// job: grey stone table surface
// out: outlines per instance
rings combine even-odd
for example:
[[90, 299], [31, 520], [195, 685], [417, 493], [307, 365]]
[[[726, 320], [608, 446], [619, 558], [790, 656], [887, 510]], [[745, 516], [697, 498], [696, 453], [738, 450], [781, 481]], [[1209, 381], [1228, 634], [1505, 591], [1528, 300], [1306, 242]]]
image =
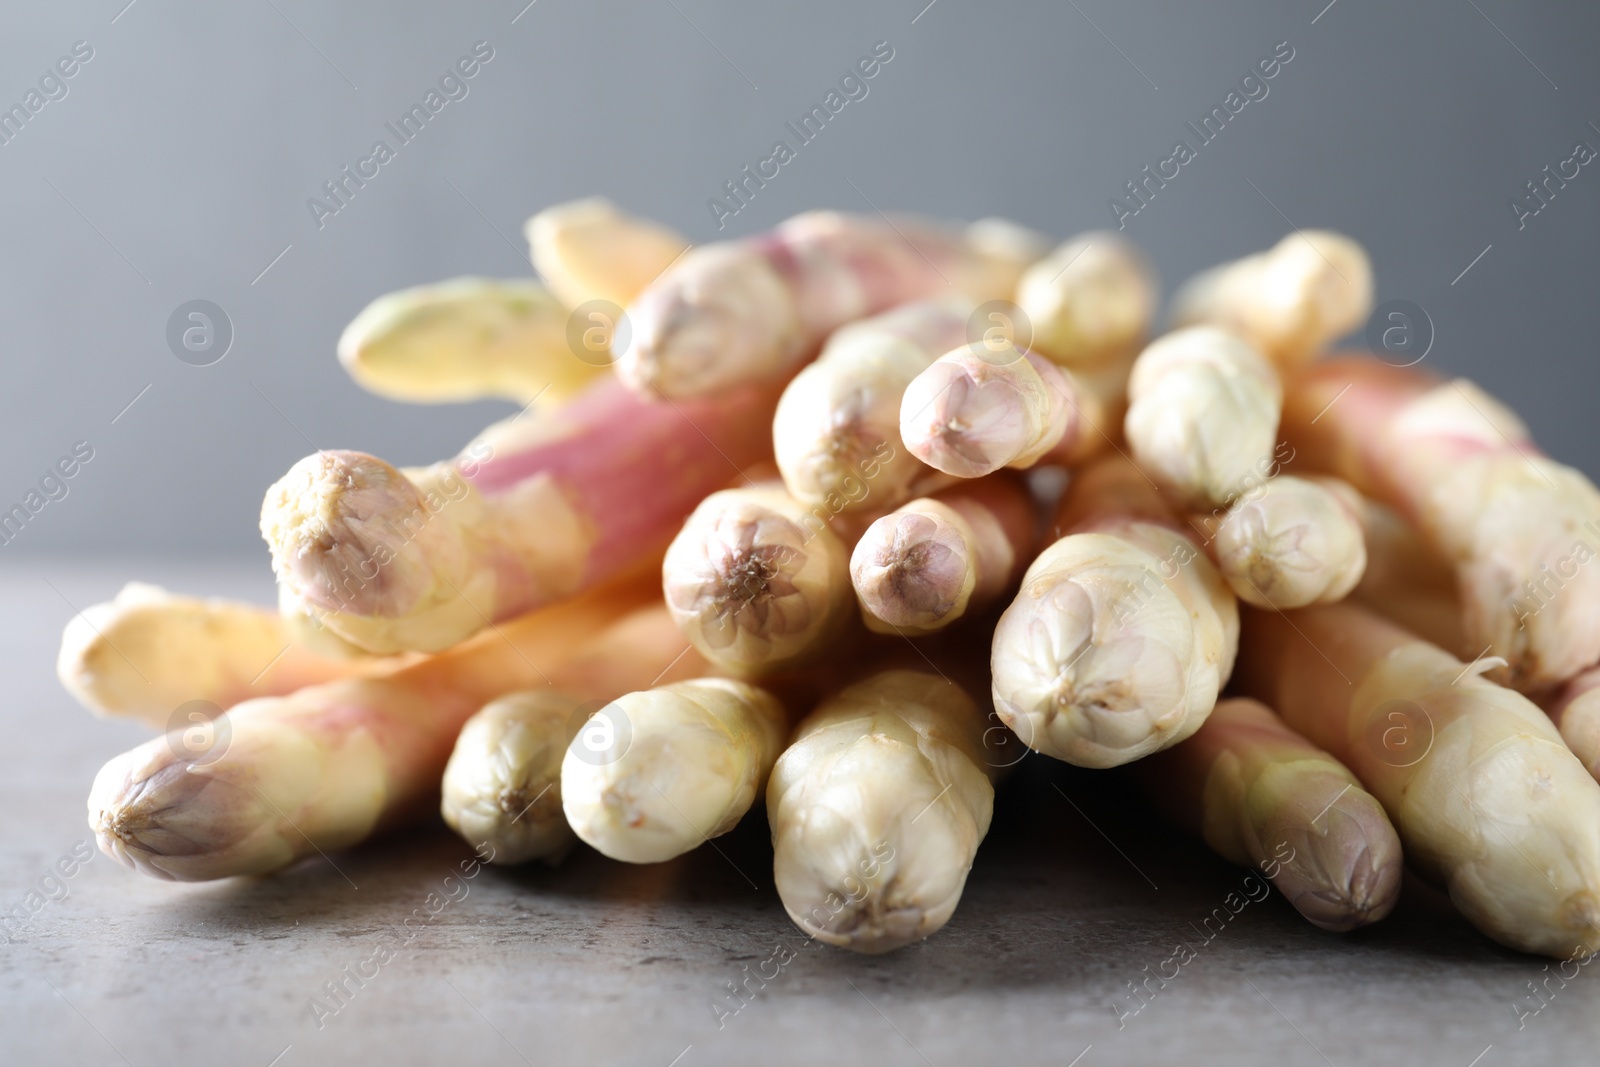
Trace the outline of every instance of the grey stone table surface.
[[[90, 841], [83, 802], [99, 764], [146, 736], [136, 725], [93, 720], [59, 690], [52, 671], [60, 628], [76, 610], [109, 596], [130, 576], [178, 589], [270, 599], [270, 578], [261, 562], [40, 559], [0, 565], [5, 770], [0, 776], [0, 909], [23, 912], [0, 948], [0, 1063], [173, 1065], [506, 1064], [695, 1067], [706, 1064], [1187, 1064], [1476, 1065], [1594, 1063], [1600, 1042], [1600, 976], [1583, 972], [1563, 988], [1541, 961], [1504, 951], [1474, 933], [1440, 897], [1413, 882], [1390, 920], [1352, 936], [1325, 935], [1304, 923], [1276, 894], [1245, 906], [1208, 942], [1196, 929], [1247, 876], [1163, 827], [1110, 775], [1086, 773], [1031, 756], [998, 794], [996, 819], [952, 922], [926, 943], [869, 959], [807, 942], [785, 916], [772, 885], [764, 820], [758, 813], [728, 837], [668, 864], [633, 868], [580, 849], [558, 868], [483, 869], [469, 880], [445, 882], [471, 854], [440, 825], [429, 825], [264, 878], [184, 886], [142, 878], [100, 854], [52, 880], [57, 862]], [[1140, 1008], [1128, 988], [1164, 966], [1181, 942], [1195, 955]], [[401, 931], [403, 920], [448, 887], [437, 917]], [[772, 976], [739, 1002], [728, 991], [754, 971]], [[342, 979], [348, 992], [336, 1001], [325, 990]], [[1535, 1000], [1528, 983], [1544, 981], [1550, 992]]]

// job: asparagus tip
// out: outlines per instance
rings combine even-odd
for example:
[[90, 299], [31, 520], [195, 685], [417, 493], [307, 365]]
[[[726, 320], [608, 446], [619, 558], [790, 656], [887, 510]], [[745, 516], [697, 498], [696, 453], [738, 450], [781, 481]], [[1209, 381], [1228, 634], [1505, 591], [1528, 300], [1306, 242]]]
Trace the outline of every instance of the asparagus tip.
[[926, 464], [956, 477], [978, 478], [1000, 469], [1025, 450], [1031, 437], [1020, 395], [1008, 380], [985, 380], [986, 363], [940, 362], [934, 364], [909, 386], [903, 398], [902, 436], [909, 450]]
[[968, 573], [961, 535], [948, 521], [920, 512], [901, 512], [877, 520], [857, 544], [851, 563], [852, 580], [862, 604], [876, 617], [896, 627], [926, 627], [935, 625], [953, 609], [962, 595]]

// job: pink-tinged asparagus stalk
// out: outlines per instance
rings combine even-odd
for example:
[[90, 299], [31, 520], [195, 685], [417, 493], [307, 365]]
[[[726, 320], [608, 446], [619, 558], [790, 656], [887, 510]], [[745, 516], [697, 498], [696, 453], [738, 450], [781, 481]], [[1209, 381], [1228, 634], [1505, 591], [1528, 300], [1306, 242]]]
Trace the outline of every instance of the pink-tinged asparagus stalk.
[[1261, 870], [1305, 918], [1322, 929], [1343, 932], [1381, 920], [1393, 910], [1401, 888], [1402, 855], [1399, 838], [1383, 809], [1343, 764], [1286, 726], [1268, 707], [1252, 699], [1221, 700], [1201, 728], [1185, 742], [1136, 764], [1133, 775], [1162, 810], [1176, 822], [1200, 836], [1225, 860]]
[[721, 491], [706, 498], [693, 512], [667, 551], [662, 570], [664, 597], [684, 635], [708, 660], [729, 671], [747, 675], [770, 674], [813, 659], [842, 634], [855, 609], [849, 574], [849, 549], [833, 530], [772, 483]]
[[1469, 648], [1462, 626], [1462, 611], [1453, 567], [1424, 543], [1418, 531], [1397, 512], [1366, 497], [1361, 497], [1358, 511], [1368, 564], [1351, 598], [1416, 635], [1460, 657], [1471, 659], [1484, 650], [1481, 645]]
[[1270, 250], [1209, 269], [1186, 282], [1174, 297], [1171, 316], [1174, 327], [1209, 324], [1223, 327], [1242, 335], [1284, 372], [1304, 366], [1340, 337], [1361, 326], [1372, 312], [1373, 278], [1369, 259], [1360, 244], [1333, 231], [1307, 230], [1288, 235]]
[[774, 454], [789, 493], [804, 504], [825, 506], [830, 514], [892, 507], [949, 481], [908, 452], [900, 436], [901, 398], [909, 384], [945, 352], [964, 343], [975, 304], [967, 297], [950, 296], [909, 304], [844, 327], [831, 335], [818, 359], [801, 370], [784, 391], [773, 422]]
[[558, 299], [573, 309], [593, 301], [604, 301], [620, 310], [687, 251], [691, 242], [672, 230], [650, 220], [624, 214], [613, 203], [599, 196], [554, 205], [532, 216], [524, 225], [533, 264]]
[[914, 635], [932, 633], [988, 606], [1020, 577], [1021, 571], [1031, 559], [1038, 532], [1033, 504], [1026, 486], [1017, 478], [1002, 477], [961, 484], [934, 497], [917, 499], [873, 523], [854, 546], [849, 570], [866, 626], [875, 632]]
[[[1462, 628], [1462, 611], [1452, 568], [1425, 544], [1414, 528], [1390, 508], [1362, 498], [1360, 514], [1370, 563], [1352, 599], [1416, 635], [1460, 657], [1472, 658], [1483, 648], [1470, 646]], [[1593, 775], [1600, 779], [1600, 668], [1590, 668], [1558, 688], [1540, 696], [1538, 701], [1556, 724], [1568, 746]]]
[[179, 880], [205, 880], [274, 870], [305, 856], [349, 847], [383, 828], [405, 822], [437, 806], [441, 777], [462, 724], [488, 701], [510, 692], [546, 685], [570, 693], [578, 701], [606, 701], [647, 684], [669, 669], [702, 673], [705, 665], [685, 648], [648, 584], [604, 591], [503, 626], [453, 651], [378, 677], [340, 681], [305, 689], [290, 696], [247, 701], [216, 721], [210, 739], [175, 731], [113, 759], [99, 772], [89, 798], [89, 821], [103, 852], [151, 876]]
[[85, 707], [100, 715], [134, 718], [165, 731], [184, 704], [202, 702], [223, 709], [250, 698], [285, 694], [315, 684], [395, 667], [395, 661], [357, 655], [335, 656], [306, 647], [290, 631], [277, 611], [246, 603], [178, 596], [150, 584], [128, 583], [111, 602], [92, 606], [69, 622], [64, 631], [56, 668], [61, 682]]
[[995, 710], [1026, 745], [1079, 766], [1104, 768], [1129, 762], [1182, 741], [1203, 724], [1232, 668], [1238, 639], [1237, 602], [1210, 561], [1182, 530], [1157, 491], [1129, 460], [1103, 459], [1077, 476], [1063, 499], [1056, 527], [1067, 534], [1042, 552], [1026, 572], [1020, 592], [1000, 620], [993, 640], [991, 662]]
[[1447, 892], [1466, 917], [1490, 937], [1514, 949], [1564, 958], [1590, 950], [1600, 935], [1600, 786], [1568, 748], [1549, 717], [1522, 695], [1481, 678], [1482, 663], [1467, 664], [1349, 602], [1289, 612], [1246, 611], [1238, 682], [1242, 690], [1275, 707], [1290, 727], [1346, 765], [1385, 807], [1417, 872]]
[[1033, 348], [1075, 373], [1124, 362], [1143, 345], [1158, 302], [1158, 284], [1146, 260], [1134, 245], [1114, 232], [1096, 231], [1075, 236], [1029, 268], [1019, 283], [1017, 302], [1031, 331]]
[[681, 399], [780, 376], [811, 356], [829, 333], [846, 324], [906, 302], [949, 293], [965, 294], [977, 300], [1008, 298], [1036, 250], [1032, 241], [995, 242], [992, 228], [969, 236], [914, 218], [890, 220], [821, 211], [799, 215], [760, 237], [694, 248], [644, 292], [628, 311], [632, 334], [619, 353], [618, 372], [630, 386], [645, 394]]
[[1368, 357], [1350, 357], [1315, 367], [1292, 385], [1285, 408], [1284, 429], [1300, 463], [1342, 477], [1364, 493], [1394, 507], [1416, 525], [1431, 548], [1455, 565], [1468, 644], [1508, 662], [1498, 676], [1528, 694], [1550, 690], [1600, 660], [1600, 541], [1600, 492], [1579, 472], [1541, 455], [1517, 416], [1468, 381], [1441, 383], [1417, 371], [1398, 369]]
[[[1253, 606], [1282, 610], [1341, 600], [1356, 587], [1365, 571], [1367, 556], [1360, 513], [1366, 504], [1348, 484], [1334, 478], [1302, 478], [1284, 475], [1260, 482], [1233, 502], [1206, 540], [1206, 548], [1236, 596]], [[1197, 528], [1209, 523], [1195, 522]]]
[[642, 562], [664, 546], [697, 502], [770, 454], [768, 430], [777, 390], [770, 386], [727, 395], [714, 402], [651, 405], [609, 379], [547, 418], [517, 418], [490, 428], [453, 461], [404, 472], [362, 452], [322, 451], [298, 463], [266, 494], [261, 523], [281, 586], [337, 634], [371, 652], [442, 651], [489, 625], [568, 597]]
[[1006, 467], [1025, 469], [1045, 460], [1064, 462], [1087, 453], [1088, 447], [1102, 440], [1085, 417], [1079, 386], [1069, 373], [1034, 352], [1022, 352], [1009, 341], [997, 339], [972, 343], [943, 355], [906, 387], [900, 408], [900, 434], [912, 454], [931, 467], [957, 477], [977, 478]]

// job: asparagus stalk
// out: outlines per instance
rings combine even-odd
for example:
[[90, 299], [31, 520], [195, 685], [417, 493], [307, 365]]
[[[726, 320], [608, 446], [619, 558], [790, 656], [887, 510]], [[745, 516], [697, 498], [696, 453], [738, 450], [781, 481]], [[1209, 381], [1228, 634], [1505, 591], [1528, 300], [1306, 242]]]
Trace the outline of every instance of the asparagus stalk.
[[774, 455], [790, 494], [807, 505], [825, 504], [832, 513], [895, 506], [943, 480], [907, 450], [900, 436], [901, 397], [912, 380], [944, 352], [963, 343], [975, 304], [965, 297], [949, 296], [910, 304], [841, 328], [830, 337], [818, 359], [804, 368], [789, 384], [779, 402], [773, 425]]
[[1078, 386], [1070, 374], [1036, 353], [1019, 351], [1010, 341], [991, 340], [974, 343], [944, 354], [906, 386], [900, 407], [900, 434], [911, 453], [928, 466], [961, 478], [977, 478], [1006, 467], [1025, 469], [1045, 460], [1061, 461], [1084, 454], [1092, 432], [1083, 415]]
[[1137, 358], [1129, 385], [1130, 404], [1124, 426], [1133, 457], [1176, 502], [1187, 507], [1225, 506], [1271, 469], [1283, 394], [1277, 373], [1260, 353], [1238, 337], [1215, 327], [1196, 327], [1172, 332], [1153, 343]]
[[1078, 372], [1119, 362], [1142, 345], [1158, 302], [1157, 284], [1146, 260], [1130, 242], [1110, 231], [1084, 233], [1068, 241], [1027, 269], [1019, 284], [1017, 302], [1031, 328], [1033, 347], [1055, 362]]
[[1428, 546], [1455, 566], [1468, 646], [1505, 659], [1508, 666], [1495, 674], [1525, 693], [1545, 693], [1600, 660], [1600, 568], [1591, 562], [1600, 550], [1600, 494], [1582, 473], [1540, 455], [1516, 416], [1468, 381], [1441, 384], [1417, 371], [1396, 369], [1371, 358], [1353, 357], [1317, 366], [1297, 381], [1285, 406], [1285, 436], [1310, 468], [1340, 475], [1364, 493], [1394, 507], [1417, 526]]
[[937, 932], [951, 917], [992, 814], [993, 789], [982, 753], [983, 716], [963, 689], [933, 674], [893, 669], [849, 687], [823, 703], [799, 725], [793, 744], [780, 755], [766, 791], [777, 887], [789, 916], [807, 933], [826, 942], [866, 953], [885, 953]]
[[1043, 551], [1026, 572], [1020, 592], [999, 621], [992, 647], [993, 696], [997, 713], [1028, 747], [1080, 766], [1103, 768], [1126, 763], [1177, 743], [1195, 732], [1210, 712], [1233, 666], [1238, 634], [1237, 603], [1213, 565], [1181, 530], [1157, 492], [1130, 461], [1119, 458], [1103, 460], [1077, 476], [1062, 501], [1057, 526], [1067, 534]]
[[1364, 323], [1372, 311], [1373, 282], [1371, 266], [1364, 249], [1355, 241], [1331, 231], [1307, 230], [1288, 235], [1270, 250], [1207, 270], [1186, 282], [1174, 297], [1171, 317], [1175, 327], [1210, 323], [1239, 333], [1285, 372], [1302, 367], [1340, 337]]
[[1357, 494], [1360, 504], [1358, 511], [1368, 561], [1361, 580], [1351, 594], [1353, 599], [1418, 636], [1460, 657], [1473, 658], [1485, 649], [1480, 646], [1470, 648], [1462, 627], [1462, 612], [1453, 568], [1423, 542], [1417, 530], [1394, 510]]
[[1348, 766], [1387, 810], [1417, 871], [1446, 891], [1464, 915], [1488, 936], [1514, 949], [1564, 958], [1589, 949], [1600, 934], [1600, 786], [1567, 747], [1549, 718], [1525, 697], [1481, 678], [1482, 663], [1468, 664], [1348, 602], [1287, 613], [1247, 611], [1239, 681], [1244, 690], [1277, 707], [1289, 726]]
[[279, 695], [315, 684], [392, 667], [394, 662], [356, 655], [329, 655], [302, 645], [275, 611], [235, 601], [183, 597], [144, 583], [128, 583], [111, 602], [92, 606], [66, 624], [57, 663], [57, 675], [66, 689], [86, 707], [100, 715], [133, 718], [165, 731], [178, 708], [198, 700], [223, 709], [253, 697]]
[[1225, 860], [1262, 870], [1300, 913], [1321, 929], [1343, 932], [1380, 920], [1392, 911], [1401, 889], [1401, 844], [1384, 810], [1343, 764], [1287, 727], [1268, 707], [1252, 699], [1221, 700], [1201, 728], [1189, 739], [1136, 765], [1135, 778], [1170, 818], [1201, 836]]
[[332, 682], [282, 697], [246, 701], [218, 720], [215, 745], [197, 749], [178, 731], [144, 744], [108, 762], [96, 777], [88, 802], [89, 821], [102, 851], [146, 874], [187, 882], [266, 872], [308, 855], [350, 847], [380, 829], [412, 819], [437, 803], [440, 779], [463, 722], [492, 698], [546, 683], [586, 700], [607, 699], [644, 685], [667, 669], [704, 670], [694, 656], [683, 657], [683, 645], [662, 608], [650, 605], [648, 585], [602, 591], [517, 621], [439, 656], [376, 677]]
[[624, 214], [611, 202], [599, 196], [557, 204], [530, 217], [524, 228], [534, 266], [556, 297], [572, 309], [597, 301], [603, 301], [620, 311], [688, 249], [691, 242], [670, 229], [652, 221]]
[[580, 838], [610, 858], [636, 864], [666, 861], [734, 828], [760, 795], [789, 732], [786, 710], [773, 695], [748, 683], [716, 678], [702, 678], [635, 692], [619, 698], [597, 714], [595, 726], [574, 738], [561, 763], [561, 801], [568, 822]]
[[1359, 513], [1364, 504], [1352, 488], [1335, 478], [1272, 477], [1237, 499], [1223, 517], [1208, 547], [1233, 592], [1239, 599], [1254, 606], [1278, 610], [1338, 601], [1349, 595], [1363, 577], [1367, 556]]
[[598, 375], [608, 359], [580, 359], [567, 340], [569, 309], [536, 282], [464, 277], [384, 295], [366, 307], [345, 329], [338, 342], [338, 358], [353, 378], [370, 391], [401, 401], [429, 403], [504, 397], [522, 404], [565, 402]]
[[916, 635], [934, 632], [988, 606], [1015, 581], [1030, 558], [1037, 533], [1032, 501], [1025, 486], [1017, 478], [996, 478], [962, 484], [935, 497], [917, 499], [873, 523], [858, 541], [851, 556], [850, 575], [866, 626], [875, 632]]
[[854, 610], [849, 575], [849, 549], [831, 529], [775, 485], [765, 484], [713, 493], [697, 507], [667, 551], [662, 571], [665, 600], [683, 634], [709, 661], [739, 674], [768, 674], [811, 658], [839, 635]]
[[883, 220], [822, 211], [798, 215], [762, 237], [696, 247], [648, 288], [629, 309], [632, 331], [616, 366], [621, 377], [640, 393], [683, 399], [781, 375], [812, 355], [824, 338], [836, 328], [899, 304], [953, 291], [980, 300], [1009, 297], [1033, 252], [1030, 242], [996, 242], [992, 225], [976, 235], [962, 235], [917, 219]]
[[370, 652], [443, 651], [483, 628], [585, 590], [645, 560], [666, 543], [696, 502], [766, 454], [775, 389], [748, 391], [711, 402], [654, 405], [638, 400], [618, 383], [603, 381], [548, 419], [512, 420], [490, 428], [451, 462], [402, 471], [362, 452], [322, 451], [297, 463], [265, 496], [261, 524], [281, 587], [339, 635]]

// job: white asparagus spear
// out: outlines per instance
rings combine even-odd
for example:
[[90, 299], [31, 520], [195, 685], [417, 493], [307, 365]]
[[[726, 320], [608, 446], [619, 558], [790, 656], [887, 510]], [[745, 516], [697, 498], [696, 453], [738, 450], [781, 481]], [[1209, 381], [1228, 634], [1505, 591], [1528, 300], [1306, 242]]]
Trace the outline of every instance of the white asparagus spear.
[[1341, 600], [1355, 588], [1365, 569], [1367, 556], [1359, 512], [1363, 505], [1357, 493], [1344, 482], [1331, 478], [1302, 478], [1287, 475], [1270, 478], [1235, 501], [1225, 514], [1209, 547], [1232, 591], [1243, 601], [1259, 607], [1282, 610]]
[[745, 674], [772, 673], [813, 656], [837, 636], [855, 610], [849, 574], [849, 549], [831, 529], [773, 483], [714, 492], [697, 507], [669, 548], [662, 567], [664, 596], [673, 617], [689, 641], [709, 660], [730, 671]]
[[1277, 373], [1258, 351], [1235, 335], [1213, 327], [1194, 327], [1165, 335], [1144, 350], [1135, 363], [1129, 385], [1130, 403], [1124, 425], [1132, 456], [1181, 507], [1209, 507], [1225, 505], [1247, 489], [1273, 455], [1284, 392]]
[[1413, 867], [1448, 894], [1465, 916], [1487, 935], [1511, 948], [1563, 958], [1592, 949], [1600, 935], [1600, 786], [1568, 748], [1549, 718], [1524, 696], [1480, 677], [1495, 661], [1467, 664], [1353, 604], [1342, 603], [1287, 613], [1247, 611], [1239, 682], [1243, 690], [1273, 704], [1291, 727], [1347, 765], [1388, 811]]
[[222, 710], [249, 698], [286, 694], [302, 687], [397, 666], [397, 660], [362, 655], [352, 648], [342, 656], [307, 647], [274, 610], [242, 602], [175, 595], [153, 585], [134, 582], [125, 586], [111, 602], [92, 606], [66, 624], [57, 663], [58, 679], [81, 703], [97, 714], [133, 718], [164, 731], [173, 724], [174, 715], [184, 704], [201, 701]]
[[1202, 324], [1221, 325], [1246, 337], [1283, 371], [1292, 371], [1306, 364], [1340, 337], [1361, 325], [1372, 312], [1373, 278], [1369, 259], [1359, 243], [1329, 230], [1304, 230], [1288, 235], [1270, 250], [1209, 269], [1186, 282], [1173, 297], [1172, 322], [1175, 327]]
[[497, 864], [516, 864], [537, 858], [558, 861], [577, 840], [563, 813], [559, 769], [568, 743], [583, 723], [583, 700], [552, 688], [511, 693], [487, 704], [464, 724], [443, 774], [441, 812], [446, 823], [481, 855], [489, 855]]
[[830, 336], [819, 358], [804, 368], [785, 389], [773, 421], [774, 455], [788, 491], [807, 505], [824, 504], [833, 512], [889, 508], [949, 480], [926, 466], [903, 445], [900, 429], [901, 398], [910, 383], [943, 353], [963, 342], [975, 304], [967, 297], [951, 296], [909, 304], [841, 328]]
[[606, 198], [593, 197], [556, 204], [528, 218], [524, 228], [534, 266], [555, 294], [568, 306], [577, 309], [592, 301], [605, 301], [619, 311], [691, 247], [688, 239], [651, 220], [625, 214]]
[[1221, 700], [1199, 731], [1185, 742], [1134, 765], [1134, 776], [1168, 816], [1205, 839], [1210, 847], [1231, 862], [1261, 869], [1300, 913], [1320, 928], [1342, 932], [1380, 920], [1393, 910], [1401, 889], [1401, 844], [1384, 810], [1344, 765], [1287, 727], [1271, 709], [1252, 699]]
[[761, 237], [698, 246], [651, 284], [627, 310], [632, 329], [627, 343], [619, 345], [618, 375], [634, 389], [650, 395], [684, 399], [779, 376], [812, 356], [828, 334], [846, 324], [904, 303], [955, 291], [982, 301], [1011, 295], [1034, 250], [1028, 242], [997, 241], [993, 224], [963, 234], [923, 220], [902, 217], [896, 220], [816, 210], [791, 218]]
[[568, 822], [581, 839], [611, 858], [635, 864], [666, 861], [732, 829], [764, 791], [767, 778], [788, 736], [787, 712], [774, 696], [750, 684], [726, 679], [703, 678], [630, 693], [606, 705], [573, 739], [562, 760], [560, 798]]
[[1455, 569], [1469, 656], [1485, 648], [1507, 662], [1499, 676], [1523, 692], [1541, 697], [1600, 661], [1600, 568], [1592, 564], [1600, 544], [1600, 491], [1580, 472], [1540, 454], [1523, 421], [1468, 380], [1441, 383], [1418, 369], [1396, 368], [1374, 358], [1357, 356], [1326, 361], [1294, 379], [1284, 409], [1285, 437], [1308, 468], [1338, 475], [1365, 493], [1395, 508], [1417, 527], [1429, 547]]
[[1093, 431], [1085, 417], [1078, 384], [1069, 373], [1032, 351], [1023, 352], [1007, 340], [974, 342], [943, 355], [906, 386], [900, 407], [900, 435], [913, 456], [937, 470], [962, 478], [978, 478], [1005, 467], [1025, 469], [1047, 460], [1063, 461], [1083, 454]]
[[1158, 302], [1157, 283], [1148, 263], [1131, 242], [1110, 231], [1096, 231], [1074, 237], [1028, 268], [1019, 284], [1017, 302], [1032, 333], [1032, 346], [1055, 362], [1079, 372], [1117, 362], [1143, 343]]
[[851, 577], [866, 626], [875, 632], [914, 635], [934, 632], [988, 606], [1015, 581], [1031, 555], [1037, 532], [1033, 503], [1022, 481], [1014, 477], [964, 482], [935, 497], [918, 499], [875, 521], [859, 539], [851, 555]]
[[1025, 574], [1021, 591], [1001, 618], [994, 636], [991, 661], [995, 710], [1025, 744], [1043, 753], [1082, 766], [1102, 768], [1126, 763], [1185, 739], [1201, 726], [1232, 668], [1238, 637], [1237, 603], [1215, 568], [1186, 534], [1152, 485], [1129, 460], [1112, 457], [1079, 473], [1062, 502], [1056, 527], [1066, 535], [1042, 552]]
[[703, 663], [684, 652], [681, 639], [647, 584], [607, 588], [505, 625], [453, 650], [376, 677], [343, 680], [300, 690], [290, 696], [246, 701], [217, 720], [208, 738], [175, 730], [112, 759], [99, 771], [88, 798], [89, 823], [107, 855], [154, 877], [188, 881], [262, 873], [307, 856], [352, 846], [384, 827], [403, 823], [438, 805], [439, 782], [463, 723], [489, 700], [545, 682], [588, 699], [608, 699], [672, 670], [703, 671]]
[[885, 953], [934, 933], [946, 923], [956, 907], [977, 850], [989, 827], [993, 803], [992, 770], [982, 758], [984, 719], [969, 696], [957, 685], [928, 673], [892, 669], [845, 689], [808, 715], [778, 761], [767, 788], [767, 806], [773, 834], [775, 880], [787, 913], [803, 930], [821, 940], [864, 953]]
[[504, 280], [464, 277], [390, 293], [372, 302], [349, 323], [338, 341], [338, 358], [353, 378], [368, 390], [400, 401], [431, 403], [503, 397], [526, 405], [536, 400], [545, 405], [566, 401], [600, 373], [607, 360], [580, 359], [567, 339], [569, 308], [533, 280]]

